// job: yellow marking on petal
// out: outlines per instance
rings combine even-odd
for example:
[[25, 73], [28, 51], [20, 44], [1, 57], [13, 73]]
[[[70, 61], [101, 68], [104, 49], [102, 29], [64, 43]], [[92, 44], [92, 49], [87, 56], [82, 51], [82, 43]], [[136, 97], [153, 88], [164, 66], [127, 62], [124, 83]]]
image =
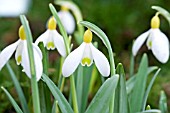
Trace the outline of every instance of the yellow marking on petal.
[[47, 47], [48, 48], [55, 48], [55, 46], [53, 42], [48, 42]]
[[25, 31], [23, 25], [21, 25], [19, 29], [19, 38], [22, 40], [26, 40], [26, 36]]
[[51, 17], [48, 22], [48, 29], [53, 30], [57, 29], [56, 28], [56, 24], [57, 25], [56, 21], [54, 17]]
[[156, 13], [156, 14], [151, 20], [151, 27], [152, 29], [156, 29], [159, 28], [160, 24], [160, 20], [158, 16], [159, 14], [160, 13]]
[[91, 59], [87, 57], [86, 57], [82, 59], [82, 64], [85, 65], [89, 66], [91, 62]]
[[61, 10], [64, 11], [68, 11], [70, 9], [66, 6], [61, 6]]
[[152, 43], [153, 42], [149, 41], [149, 44], [148, 44], [150, 48], [152, 47]]
[[84, 42], [89, 43], [92, 41], [92, 31], [91, 33], [90, 29], [89, 29], [85, 31], [84, 36]]
[[22, 60], [22, 58], [20, 54], [17, 58], [17, 63], [20, 64]]

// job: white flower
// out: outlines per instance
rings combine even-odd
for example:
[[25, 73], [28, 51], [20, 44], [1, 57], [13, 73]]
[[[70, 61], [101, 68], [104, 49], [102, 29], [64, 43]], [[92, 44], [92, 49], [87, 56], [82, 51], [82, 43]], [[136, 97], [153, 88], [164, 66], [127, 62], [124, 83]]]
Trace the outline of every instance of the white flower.
[[54, 17], [51, 17], [48, 22], [48, 28], [46, 32], [45, 32], [40, 36], [39, 36], [35, 42], [35, 43], [37, 46], [39, 42], [43, 42], [44, 46], [47, 47], [48, 50], [51, 50], [49, 49], [54, 50], [56, 47], [58, 51], [64, 58], [66, 55], [66, 50], [63, 38], [56, 30], [56, 21]]
[[91, 66], [91, 64], [93, 63], [93, 59], [95, 63], [97, 68], [101, 74], [102, 75], [107, 77], [108, 75], [109, 77], [110, 71], [110, 67], [109, 63], [107, 59], [104, 55], [104, 54], [94, 47], [92, 43], [91, 44], [92, 38], [92, 32], [89, 30], [87, 30], [84, 35], [84, 41], [79, 47], [69, 54], [67, 58], [65, 60], [63, 64], [62, 71], [63, 76], [66, 77], [70, 76], [76, 69], [80, 63], [80, 61], [83, 66], [88, 65], [86, 66]]
[[[20, 39], [16, 42], [6, 47], [0, 54], [0, 70], [1, 70], [10, 58], [16, 49], [15, 58], [18, 66], [19, 65], [21, 64], [23, 66], [23, 70], [29, 78], [31, 78], [30, 67], [30, 63], [28, 54], [28, 50], [27, 45], [26, 38], [23, 26], [21, 26], [19, 30], [19, 35]], [[38, 46], [34, 44], [32, 44], [33, 46], [34, 57], [36, 72], [36, 77], [37, 81], [41, 78], [43, 70], [42, 63], [42, 54]]]
[[70, 12], [69, 11], [67, 7], [63, 6], [62, 6], [60, 11], [58, 12], [58, 16], [59, 16], [61, 21], [63, 25], [66, 30], [66, 31], [68, 34], [72, 34], [74, 32], [75, 28], [75, 22], [74, 18]]
[[158, 13], [152, 18], [151, 23], [151, 29], [146, 32], [142, 34], [138, 37], [137, 38], [134, 43], [132, 48], [132, 52], [135, 57], [138, 51], [141, 47], [147, 38], [147, 46], [149, 50], [151, 49], [155, 57], [162, 63], [166, 63], [168, 61], [169, 57], [169, 43], [168, 39], [164, 33], [163, 33], [159, 30], [160, 22], [158, 15]]

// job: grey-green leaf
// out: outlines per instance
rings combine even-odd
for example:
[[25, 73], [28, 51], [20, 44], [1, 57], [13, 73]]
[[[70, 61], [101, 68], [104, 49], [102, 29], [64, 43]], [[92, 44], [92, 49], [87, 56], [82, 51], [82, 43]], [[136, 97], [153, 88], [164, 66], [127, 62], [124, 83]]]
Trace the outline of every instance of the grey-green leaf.
[[124, 69], [122, 64], [120, 63], [119, 63], [116, 69], [116, 74], [119, 74], [119, 79], [115, 93], [115, 101], [114, 101], [115, 103], [114, 106], [115, 104], [114, 109], [114, 113], [129, 113], [128, 102], [127, 94], [126, 89], [126, 83]]
[[21, 101], [21, 106], [24, 112], [25, 113], [30, 113], [30, 111], [29, 111], [27, 103], [23, 92], [18, 80], [17, 80], [16, 76], [11, 67], [8, 63], [6, 65], [8, 70], [10, 74], [8, 75], [10, 75], [16, 89], [17, 93], [19, 97], [20, 103]]
[[103, 85], [100, 88], [91, 102], [87, 109], [85, 113], [106, 113], [106, 111], [107, 111], [111, 100], [113, 95], [115, 92], [117, 85], [119, 77], [119, 75], [115, 75], [105, 81]]
[[64, 96], [58, 88], [59, 87], [55, 87], [57, 86], [51, 81], [49, 77], [44, 74], [42, 76], [45, 82], [49, 88], [54, 97], [58, 102], [58, 104], [62, 112], [63, 113], [74, 113], [71, 107], [68, 102]]
[[131, 102], [130, 107], [131, 113], [133, 113], [140, 112], [142, 108], [143, 100], [145, 92], [147, 77], [148, 61], [147, 55], [145, 54], [144, 54], [141, 61], [138, 71], [137, 76], [136, 74], [136, 79], [133, 90], [130, 101], [130, 104]]
[[1, 87], [1, 88], [5, 93], [8, 97], [16, 112], [19, 113], [24, 113], [22, 111], [13, 98], [7, 90], [2, 86]]
[[159, 108], [161, 111], [161, 113], [168, 113], [167, 100], [167, 98], [164, 91], [161, 91], [159, 103]]

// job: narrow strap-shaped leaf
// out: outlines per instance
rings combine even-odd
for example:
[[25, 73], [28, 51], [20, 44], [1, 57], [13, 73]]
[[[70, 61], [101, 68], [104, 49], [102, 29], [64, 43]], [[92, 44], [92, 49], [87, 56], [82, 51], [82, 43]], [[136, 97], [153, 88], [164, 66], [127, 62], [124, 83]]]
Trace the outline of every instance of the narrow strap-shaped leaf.
[[[133, 89], [135, 83], [136, 77], [138, 75], [135, 75], [133, 76], [126, 81], [126, 88], [127, 94], [130, 94]], [[151, 66], [153, 67], [149, 67], [147, 71], [147, 75], [148, 75], [155, 70], [159, 68], [156, 66]]]
[[160, 14], [166, 18], [169, 23], [170, 26], [170, 13], [166, 10], [163, 8], [159, 6], [152, 6], [152, 10], [153, 9], [157, 10]]
[[22, 111], [13, 98], [7, 90], [2, 86], [1, 87], [1, 88], [5, 93], [9, 99], [14, 108], [17, 113], [24, 113]]
[[104, 83], [100, 88], [94, 97], [87, 109], [85, 113], [106, 113], [107, 109], [108, 111], [109, 105], [113, 95], [115, 92], [119, 78], [119, 74], [118, 76], [117, 74], [113, 76], [105, 81]]
[[167, 98], [164, 91], [161, 91], [159, 103], [159, 108], [161, 111], [161, 113], [169, 113], [168, 110], [167, 102]]
[[[62, 6], [66, 6], [67, 7], [72, 11], [74, 16], [76, 20], [76, 22], [82, 21], [83, 20], [81, 12], [79, 8], [74, 2], [70, 1], [63, 1], [55, 0], [55, 4]], [[79, 30], [74, 33], [76, 40], [78, 44], [81, 44], [83, 40], [84, 28], [84, 27], [78, 24], [77, 29]]]
[[148, 96], [154, 82], [156, 78], [160, 71], [160, 69], [158, 69], [154, 75], [152, 79], [149, 84], [145, 93], [143, 104], [143, 110], [145, 110], [145, 108]]
[[74, 113], [71, 107], [64, 96], [55, 84], [51, 81], [49, 77], [44, 74], [42, 76], [45, 82], [49, 88], [54, 97], [58, 102], [58, 104], [62, 112], [63, 113]]
[[59, 101], [54, 101], [53, 107], [52, 108], [52, 112], [50, 113], [59, 113], [58, 102]]
[[8, 75], [10, 75], [16, 89], [17, 93], [18, 94], [22, 109], [24, 113], [30, 113], [30, 111], [29, 111], [27, 103], [23, 92], [18, 80], [17, 80], [16, 76], [11, 67], [8, 63], [6, 65], [8, 70], [10, 74]]
[[150, 109], [152, 110], [141, 111], [143, 112], [136, 112], [139, 113], [163, 113], [159, 110], [155, 109]]
[[114, 109], [114, 113], [129, 113], [128, 98], [127, 99], [126, 84], [125, 75], [123, 65], [120, 63], [119, 63], [116, 69], [116, 73], [120, 75], [119, 79], [115, 93], [115, 102], [114, 106], [115, 105]]
[[136, 79], [133, 90], [130, 101], [131, 105], [130, 107], [131, 111], [131, 113], [135, 113], [141, 111], [142, 108], [143, 100], [145, 92], [147, 77], [148, 61], [147, 56], [148, 55], [144, 54], [141, 61], [138, 71], [137, 76], [136, 74]]
[[83, 72], [83, 67], [80, 65], [79, 65], [77, 73], [77, 77], [75, 78], [77, 78], [76, 83], [76, 87], [77, 99], [79, 111], [81, 111], [82, 101], [83, 96], [82, 98], [83, 90], [83, 75], [84, 77]]

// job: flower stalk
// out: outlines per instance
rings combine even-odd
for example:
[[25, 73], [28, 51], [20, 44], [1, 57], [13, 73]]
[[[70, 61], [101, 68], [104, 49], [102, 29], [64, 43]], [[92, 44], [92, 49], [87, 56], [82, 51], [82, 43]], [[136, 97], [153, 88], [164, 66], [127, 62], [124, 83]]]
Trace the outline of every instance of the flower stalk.
[[32, 97], [33, 101], [34, 113], [40, 113], [40, 108], [39, 95], [39, 91], [37, 82], [36, 77], [36, 73], [34, 60], [34, 56], [32, 44], [33, 40], [32, 42], [32, 35], [29, 27], [28, 22], [25, 16], [23, 15], [20, 16], [20, 17], [22, 24], [24, 27], [26, 33], [26, 37], [28, 49], [29, 58], [30, 62], [30, 67], [31, 77], [31, 81]]

